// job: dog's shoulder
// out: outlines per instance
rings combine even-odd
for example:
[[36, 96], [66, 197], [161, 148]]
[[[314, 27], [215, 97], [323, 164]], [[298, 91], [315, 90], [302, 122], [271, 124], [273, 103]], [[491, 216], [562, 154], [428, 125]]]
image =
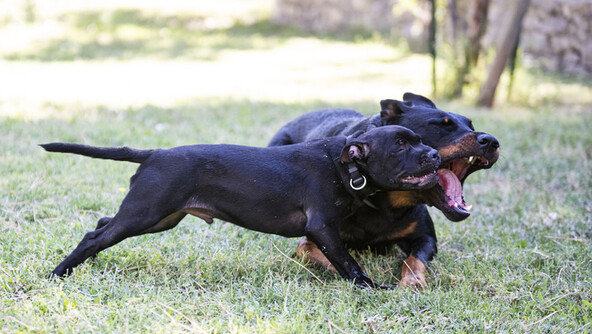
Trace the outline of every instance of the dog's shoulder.
[[348, 109], [332, 108], [313, 111], [299, 116], [282, 127], [270, 142], [269, 146], [275, 146], [292, 144], [344, 134], [343, 130], [351, 124], [356, 124], [366, 119], [366, 117], [353, 109]]
[[351, 109], [329, 109], [315, 121], [313, 126], [308, 127], [304, 140], [310, 140], [341, 135], [346, 136], [353, 134], [360, 131], [365, 132], [380, 125], [380, 117], [377, 115], [370, 117], [365, 116]]

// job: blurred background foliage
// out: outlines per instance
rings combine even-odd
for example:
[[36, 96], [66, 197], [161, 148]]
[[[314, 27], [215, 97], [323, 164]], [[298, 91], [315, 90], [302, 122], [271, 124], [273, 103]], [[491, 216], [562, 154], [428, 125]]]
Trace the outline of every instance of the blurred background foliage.
[[[207, 96], [237, 94], [243, 97], [287, 100], [316, 98], [317, 89], [308, 92], [302, 83], [326, 87], [324, 99], [353, 100], [396, 98], [408, 90], [429, 95], [433, 93], [429, 59], [425, 55], [429, 48], [430, 0], [369, 0], [334, 2], [326, 0], [228, 1], [205, 1], [195, 4], [177, 0], [169, 3], [124, 1], [120, 3], [86, 1], [81, 3], [63, 0], [51, 3], [31, 0], [11, 0], [4, 3], [6, 10], [0, 16], [0, 66], [7, 71], [0, 82], [5, 97], [2, 102], [25, 103], [20, 97], [24, 91], [35, 89], [31, 82], [53, 87], [52, 92], [32, 100], [64, 100], [56, 90], [61, 84], [61, 92], [81, 89], [75, 82], [85, 81], [88, 90], [98, 92], [121, 73], [115, 68], [126, 63], [132, 63], [127, 79], [134, 83], [133, 73], [150, 71], [139, 64], [143, 61], [156, 70], [160, 64], [165, 73], [171, 65], [179, 69], [161, 77], [155, 70], [153, 86], [157, 81], [186, 80], [175, 76], [183, 72], [182, 65], [198, 67], [208, 62], [212, 65], [202, 78], [182, 85], [194, 85], [194, 93]], [[497, 96], [498, 102], [535, 107], [552, 102], [582, 105], [591, 102], [590, 66], [591, 50], [574, 50], [574, 34], [567, 34], [576, 21], [562, 24], [567, 10], [576, 10], [577, 6], [546, 0], [531, 5], [523, 25], [525, 48], [517, 48], [518, 64], [511, 95], [509, 89], [511, 77], [506, 73], [501, 78]], [[436, 86], [440, 87], [433, 98], [456, 99], [473, 105], [493, 61], [508, 12], [499, 11], [512, 3], [505, 0], [492, 1], [438, 0], [436, 4]], [[69, 64], [75, 73], [68, 73], [60, 83], [50, 79], [52, 64]], [[487, 5], [485, 20], [475, 14], [479, 3]], [[532, 40], [552, 42], [560, 47], [533, 45]], [[192, 97], [196, 94], [172, 92], [173, 99]], [[532, 22], [541, 20], [541, 16], [549, 21], [544, 30]], [[255, 80], [267, 87], [255, 90], [247, 82]], [[233, 83], [225, 85], [220, 78], [229, 75], [234, 78]], [[477, 38], [475, 30], [480, 21], [484, 27]], [[15, 84], [12, 73], [22, 82]], [[95, 70], [102, 74], [94, 81]], [[580, 11], [584, 18], [592, 13]], [[139, 86], [147, 85], [143, 77]], [[569, 57], [577, 51], [577, 58]]]

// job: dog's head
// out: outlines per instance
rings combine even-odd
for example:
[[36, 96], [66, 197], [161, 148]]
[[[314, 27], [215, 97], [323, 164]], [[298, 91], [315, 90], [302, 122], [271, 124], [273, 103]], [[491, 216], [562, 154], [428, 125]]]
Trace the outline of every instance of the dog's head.
[[354, 162], [372, 184], [378, 188], [385, 190], [420, 190], [434, 187], [438, 181], [436, 170], [440, 164], [440, 158], [436, 150], [422, 143], [419, 136], [408, 129], [400, 126], [383, 126], [371, 130], [362, 134], [348, 138], [346, 144], [341, 153], [340, 162], [344, 164]]
[[437, 170], [439, 177], [439, 185], [422, 194], [428, 203], [435, 206], [445, 214], [447, 218], [453, 221], [461, 221], [470, 215], [471, 206], [467, 205], [464, 200], [462, 187], [468, 175], [478, 170], [490, 168], [497, 161], [499, 154], [499, 143], [496, 138], [486, 133], [475, 131], [471, 120], [463, 116], [437, 109], [434, 103], [425, 97], [409, 93], [404, 93], [403, 101], [391, 100], [381, 100], [381, 116], [382, 124], [387, 125], [395, 124], [409, 128], [422, 138], [423, 143], [436, 149], [441, 157], [441, 163]]

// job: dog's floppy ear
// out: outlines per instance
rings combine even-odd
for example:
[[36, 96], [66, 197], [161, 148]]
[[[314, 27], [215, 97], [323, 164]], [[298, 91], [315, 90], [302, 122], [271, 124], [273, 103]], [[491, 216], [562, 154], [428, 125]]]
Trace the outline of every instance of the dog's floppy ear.
[[386, 99], [380, 101], [381, 110], [380, 115], [382, 119], [383, 119], [397, 115], [398, 115], [404, 112], [403, 111], [400, 107], [401, 102], [397, 100], [390, 99]]
[[339, 161], [342, 163], [347, 163], [352, 162], [355, 160], [365, 160], [367, 157], [370, 150], [369, 145], [365, 142], [359, 141], [349, 137], [343, 149]]
[[414, 106], [421, 106], [430, 108], [435, 109], [437, 109], [435, 105], [432, 101], [427, 98], [423, 96], [414, 94], [409, 92], [407, 92], [403, 95], [403, 99], [405, 102], [409, 101]]
[[411, 110], [410, 107], [412, 107], [412, 101], [401, 101], [389, 99], [385, 100], [381, 100], [380, 103], [381, 107], [381, 111], [380, 115], [382, 120], [384, 120], [396, 116], [400, 115]]

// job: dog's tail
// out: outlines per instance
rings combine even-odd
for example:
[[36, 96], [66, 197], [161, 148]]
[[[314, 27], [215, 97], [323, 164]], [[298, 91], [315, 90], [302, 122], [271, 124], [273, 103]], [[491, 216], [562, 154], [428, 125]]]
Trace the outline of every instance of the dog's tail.
[[72, 143], [48, 143], [39, 145], [47, 151], [52, 152], [70, 153], [82, 155], [95, 158], [116, 160], [121, 161], [127, 161], [137, 163], [142, 163], [157, 150], [139, 150], [126, 147], [96, 147]]

